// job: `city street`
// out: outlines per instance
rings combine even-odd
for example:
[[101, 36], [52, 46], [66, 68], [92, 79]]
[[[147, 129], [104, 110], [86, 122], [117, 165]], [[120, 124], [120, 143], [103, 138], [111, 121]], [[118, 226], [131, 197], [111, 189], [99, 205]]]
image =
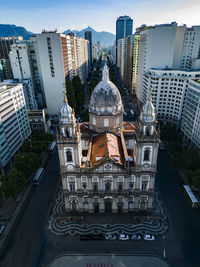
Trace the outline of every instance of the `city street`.
[[38, 186], [34, 188], [30, 201], [27, 203], [27, 207], [19, 222], [13, 232], [11, 237], [8, 241], [5, 249], [1, 252], [0, 265], [2, 267], [24, 267], [35, 266], [36, 259], [38, 254], [40, 250], [41, 242], [40, 242], [44, 231], [44, 227], [46, 220], [54, 195], [59, 178], [59, 165], [58, 160], [57, 149], [50, 157], [45, 167], [45, 171], [42, 178], [41, 182]]

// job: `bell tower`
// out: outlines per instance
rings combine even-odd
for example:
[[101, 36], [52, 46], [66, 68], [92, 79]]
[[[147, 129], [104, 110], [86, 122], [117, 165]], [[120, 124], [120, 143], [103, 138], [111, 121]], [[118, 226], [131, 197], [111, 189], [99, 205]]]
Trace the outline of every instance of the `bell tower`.
[[64, 170], [73, 170], [80, 167], [81, 163], [81, 137], [80, 128], [78, 123], [76, 123], [75, 113], [69, 105], [67, 99], [66, 95], [65, 93], [64, 99], [64, 103], [61, 109], [60, 115], [59, 118], [59, 129], [57, 135], [57, 143], [60, 162], [61, 171]]

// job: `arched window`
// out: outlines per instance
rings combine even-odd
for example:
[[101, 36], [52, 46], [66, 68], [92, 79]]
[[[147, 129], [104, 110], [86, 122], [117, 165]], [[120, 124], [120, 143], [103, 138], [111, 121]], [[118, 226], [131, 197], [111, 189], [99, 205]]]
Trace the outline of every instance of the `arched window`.
[[68, 150], [66, 153], [66, 156], [67, 162], [72, 162], [72, 152]]
[[110, 192], [110, 183], [108, 181], [105, 185], [105, 190], [106, 192]]
[[149, 161], [150, 159], [150, 149], [148, 148], [147, 147], [144, 151], [144, 156], [143, 160], [145, 161]]

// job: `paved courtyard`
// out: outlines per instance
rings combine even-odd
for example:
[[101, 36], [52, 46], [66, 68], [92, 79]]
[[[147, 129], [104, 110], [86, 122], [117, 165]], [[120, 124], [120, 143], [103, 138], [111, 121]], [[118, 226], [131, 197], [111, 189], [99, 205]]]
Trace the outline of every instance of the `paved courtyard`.
[[150, 233], [156, 235], [161, 235], [165, 233], [168, 228], [167, 217], [163, 209], [157, 193], [155, 195], [154, 205], [152, 214], [154, 219], [152, 220], [150, 215], [149, 220], [145, 219], [139, 221], [133, 214], [120, 214], [122, 215], [114, 214], [92, 214], [84, 215], [84, 219], [79, 221], [80, 222], [74, 221], [69, 222], [68, 219], [69, 214], [65, 214], [64, 202], [62, 190], [60, 187], [57, 198], [52, 209], [48, 223], [49, 223], [48, 229], [54, 234], [58, 236], [71, 235], [71, 236], [83, 234], [95, 234], [111, 232], [119, 233], [123, 232], [129, 234], [135, 233], [140, 234]]
[[148, 267], [169, 267], [170, 265], [160, 257], [154, 256], [147, 256], [119, 255], [62, 255], [53, 260], [48, 266], [49, 267], [72, 267], [70, 266], [77, 267]]

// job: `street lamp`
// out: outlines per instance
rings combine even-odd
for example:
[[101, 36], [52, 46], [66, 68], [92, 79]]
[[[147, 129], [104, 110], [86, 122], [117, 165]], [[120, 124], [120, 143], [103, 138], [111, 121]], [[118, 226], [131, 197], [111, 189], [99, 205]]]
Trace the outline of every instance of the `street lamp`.
[[5, 199], [5, 195], [2, 188], [2, 182], [0, 180], [0, 185], [1, 191], [3, 198], [4, 201]]

